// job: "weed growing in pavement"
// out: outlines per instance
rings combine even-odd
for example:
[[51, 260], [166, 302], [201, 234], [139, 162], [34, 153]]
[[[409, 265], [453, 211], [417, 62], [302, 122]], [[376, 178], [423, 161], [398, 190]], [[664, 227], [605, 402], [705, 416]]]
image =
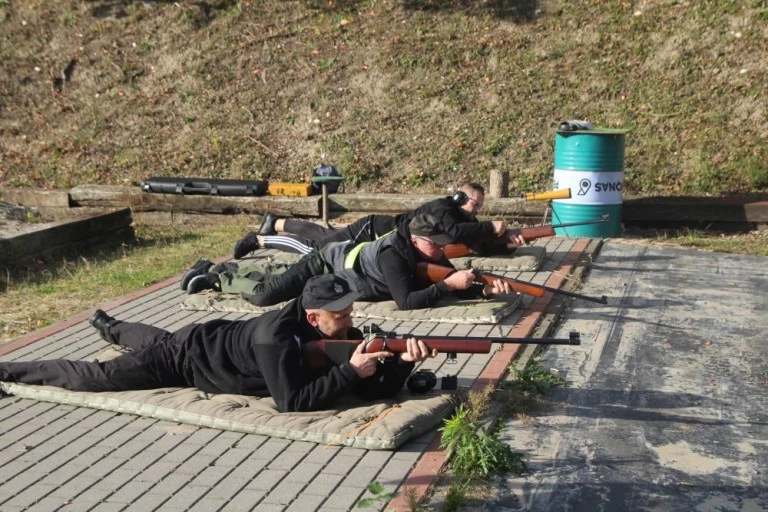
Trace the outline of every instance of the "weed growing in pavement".
[[397, 496], [397, 492], [386, 491], [385, 487], [378, 480], [367, 484], [367, 490], [374, 496], [370, 498], [363, 498], [357, 502], [357, 508], [369, 508], [379, 504], [383, 504], [389, 502]]
[[514, 380], [504, 383], [503, 387], [509, 390], [530, 392], [542, 395], [550, 394], [553, 388], [566, 385], [566, 381], [560, 377], [542, 368], [537, 360], [531, 360], [524, 369], [520, 370], [513, 366], [508, 367], [510, 375]]
[[496, 428], [487, 429], [484, 423], [493, 389], [490, 385], [483, 393], [470, 393], [467, 400], [459, 406], [452, 417], [444, 421], [444, 426], [440, 429], [442, 433], [441, 448], [447, 449], [452, 470], [458, 475], [471, 478], [478, 477], [487, 477], [496, 473], [513, 473], [520, 474], [525, 471], [526, 466], [520, 455], [515, 453], [499, 439], [499, 432]]

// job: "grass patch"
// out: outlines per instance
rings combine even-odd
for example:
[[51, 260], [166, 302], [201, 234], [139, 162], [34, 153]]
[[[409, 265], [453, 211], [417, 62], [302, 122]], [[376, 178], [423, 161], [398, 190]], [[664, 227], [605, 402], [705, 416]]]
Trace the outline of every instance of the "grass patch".
[[107, 301], [178, 274], [190, 266], [200, 257], [214, 258], [230, 253], [234, 243], [244, 232], [244, 225], [230, 225], [207, 228], [193, 228], [169, 226], [153, 226], [138, 224], [135, 228], [136, 240], [108, 250], [98, 250], [88, 255], [63, 260], [44, 267], [30, 269], [22, 273], [8, 274], [8, 288], [0, 297], [0, 343], [69, 317]]
[[[768, 62], [764, 57], [764, 25], [768, 15], [765, 0], [621, 3], [611, 2], [480, 2], [416, 1], [301, 2], [222, 0], [197, 3], [153, 2], [150, 8], [140, 2], [0, 1], [0, 22], [3, 28], [0, 93], [5, 109], [0, 120], [0, 135], [4, 141], [0, 186], [66, 187], [73, 183], [120, 184], [140, 182], [151, 169], [167, 169], [180, 174], [238, 179], [256, 176], [275, 181], [296, 181], [324, 159], [346, 175], [349, 192], [440, 192], [467, 177], [486, 183], [490, 169], [508, 169], [516, 191], [544, 190], [551, 186], [554, 136], [559, 120], [584, 118], [601, 127], [629, 129], [625, 160], [626, 195], [721, 195], [765, 191], [768, 184], [766, 133]], [[57, 94], [51, 94], [51, 78], [61, 76], [67, 56], [86, 55]], [[243, 104], [252, 107], [252, 116], [243, 116]], [[95, 135], [83, 141], [91, 126]]]

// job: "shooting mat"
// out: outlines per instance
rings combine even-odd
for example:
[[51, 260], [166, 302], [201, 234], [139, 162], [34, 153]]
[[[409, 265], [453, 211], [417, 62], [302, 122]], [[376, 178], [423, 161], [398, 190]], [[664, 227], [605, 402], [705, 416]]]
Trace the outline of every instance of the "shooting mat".
[[[418, 436], [439, 426], [456, 405], [456, 397], [448, 393], [434, 390], [423, 395], [414, 395], [405, 389], [393, 399], [366, 402], [355, 398], [341, 400], [337, 409], [299, 413], [279, 413], [272, 399], [228, 394], [209, 394], [194, 388], [164, 388], [149, 390], [114, 392], [75, 392], [56, 387], [0, 382], [0, 386], [5, 392], [24, 398], [128, 414], [198, 426], [287, 439], [375, 450], [393, 450], [409, 439]], [[96, 358], [102, 361], [120, 354], [117, 350], [109, 349]]]
[[[548, 257], [545, 246], [526, 246], [517, 248], [512, 254], [506, 255], [482, 256], [470, 256], [450, 259], [451, 263], [458, 269], [473, 268], [489, 271], [537, 271]], [[250, 265], [255, 265], [255, 269], [261, 271], [259, 264], [266, 266], [270, 263], [275, 264], [291, 264], [299, 260], [301, 255], [289, 253], [280, 253], [269, 257], [259, 256], [242, 260]]]
[[[438, 307], [414, 310], [399, 310], [394, 301], [374, 302], [354, 302], [352, 316], [356, 318], [462, 324], [496, 324], [517, 309], [520, 299], [519, 295], [508, 295], [486, 300], [472, 300], [444, 299]], [[283, 304], [266, 307], [255, 306], [238, 295], [208, 291], [202, 293], [187, 295], [181, 305], [181, 309], [201, 311], [243, 312], [257, 315], [270, 310], [279, 309]]]

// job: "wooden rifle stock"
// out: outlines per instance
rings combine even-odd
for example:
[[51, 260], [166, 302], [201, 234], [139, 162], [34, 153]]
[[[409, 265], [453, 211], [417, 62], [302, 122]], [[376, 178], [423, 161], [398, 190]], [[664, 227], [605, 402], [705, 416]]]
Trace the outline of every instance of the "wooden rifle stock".
[[[542, 238], [555, 236], [555, 229], [562, 228], [600, 223], [608, 222], [610, 220], [609, 215], [604, 215], [601, 219], [597, 220], [559, 224], [555, 225], [554, 224], [530, 227], [520, 229], [520, 233], [527, 243]], [[468, 256], [474, 253], [472, 249], [466, 245], [462, 244], [447, 244], [444, 249], [445, 257], [449, 259]]]
[[[533, 283], [473, 269], [475, 281], [487, 285], [492, 286], [494, 281], [498, 279], [508, 283], [511, 289], [516, 292], [522, 293], [536, 297], [541, 297], [548, 291], [554, 293], [569, 296], [603, 304], [607, 304], [607, 297], [604, 295], [598, 298]], [[417, 277], [436, 283], [444, 280], [457, 270], [452, 268], [425, 262], [419, 262], [417, 265]]]

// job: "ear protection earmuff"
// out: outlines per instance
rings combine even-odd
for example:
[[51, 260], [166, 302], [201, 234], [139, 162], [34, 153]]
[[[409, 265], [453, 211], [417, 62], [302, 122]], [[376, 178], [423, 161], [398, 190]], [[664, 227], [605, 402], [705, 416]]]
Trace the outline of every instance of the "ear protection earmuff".
[[452, 199], [458, 206], [462, 206], [466, 204], [467, 203], [469, 198], [465, 192], [461, 190], [457, 190], [452, 197]]

